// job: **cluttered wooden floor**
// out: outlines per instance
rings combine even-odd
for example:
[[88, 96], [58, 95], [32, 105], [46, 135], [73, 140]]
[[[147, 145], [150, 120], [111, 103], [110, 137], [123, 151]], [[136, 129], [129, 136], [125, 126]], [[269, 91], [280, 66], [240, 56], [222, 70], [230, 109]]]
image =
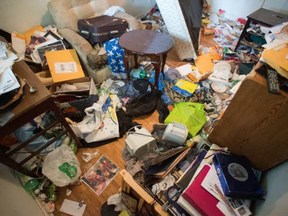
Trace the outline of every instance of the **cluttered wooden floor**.
[[[59, 211], [64, 200], [67, 198], [66, 193], [67, 187], [73, 192], [69, 195], [69, 199], [78, 202], [84, 201], [86, 204], [86, 208], [83, 216], [96, 215], [100, 215], [101, 209], [102, 204], [104, 204], [110, 196], [116, 194], [120, 190], [122, 180], [119, 172], [114, 179], [107, 187], [100, 196], [96, 195], [94, 191], [93, 191], [83, 183], [78, 186], [69, 186], [60, 188], [59, 195], [58, 199], [56, 203], [56, 208], [55, 215], [67, 215]], [[81, 165], [82, 174], [86, 173], [95, 162], [103, 155], [104, 155], [118, 166], [119, 166], [120, 170], [124, 169], [124, 162], [122, 156], [121, 149], [123, 149], [125, 145], [125, 137], [124, 137], [117, 140], [106, 145], [95, 148], [80, 148], [77, 153], [77, 157]], [[137, 123], [141, 124], [149, 130], [152, 130], [153, 126], [158, 120], [159, 115], [156, 110], [153, 114], [134, 118]], [[98, 148], [99, 154], [97, 157], [92, 159], [86, 163], [82, 158], [82, 154], [85, 152], [89, 152], [93, 153]], [[174, 108], [172, 105], [168, 107], [170, 111]]]
[[[94, 191], [93, 191], [83, 183], [78, 186], [69, 186], [60, 188], [58, 198], [56, 205], [55, 216], [63, 216], [67, 214], [59, 212], [64, 199], [68, 198], [73, 201], [80, 202], [84, 201], [86, 205], [84, 216], [101, 215], [101, 207], [107, 200], [110, 196], [116, 194], [121, 187], [122, 180], [120, 174], [118, 173], [111, 183], [105, 189], [100, 196], [96, 195]], [[119, 166], [120, 170], [124, 169], [124, 161], [122, 158], [122, 154], [121, 149], [123, 149], [125, 145], [125, 137], [118, 139], [118, 140], [102, 146], [94, 148], [80, 148], [77, 153], [77, 157], [80, 163], [81, 167], [82, 174], [86, 173], [90, 169], [93, 164], [97, 162], [102, 155], [104, 155], [114, 163]], [[153, 111], [155, 112], [150, 115], [146, 115], [134, 118], [133, 120], [147, 128], [148, 130], [152, 130], [153, 124], [158, 123], [158, 119], [159, 115], [157, 111]], [[186, 62], [182, 62], [177, 56], [173, 49], [168, 55], [166, 63], [167, 66], [177, 67], [188, 63]], [[214, 40], [213, 41], [213, 36], [201, 36], [201, 45], [208, 47], [215, 46], [216, 44]], [[83, 160], [82, 155], [86, 152], [93, 153], [97, 148], [99, 152], [98, 156], [92, 159], [87, 163]], [[67, 198], [66, 193], [67, 188], [73, 191]], [[173, 105], [168, 106], [170, 112], [173, 108]]]

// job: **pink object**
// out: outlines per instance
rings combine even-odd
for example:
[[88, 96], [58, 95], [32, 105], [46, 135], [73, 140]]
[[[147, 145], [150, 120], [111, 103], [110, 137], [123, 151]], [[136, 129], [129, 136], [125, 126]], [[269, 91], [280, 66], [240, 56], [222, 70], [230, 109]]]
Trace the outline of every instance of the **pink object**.
[[205, 216], [226, 216], [217, 208], [216, 204], [217, 205], [219, 201], [212, 195], [201, 186], [201, 184], [206, 176], [210, 168], [207, 164], [201, 171], [192, 183], [188, 188], [182, 195], [183, 198], [196, 210], [202, 215]]
[[225, 11], [221, 9], [219, 9], [219, 13], [220, 17], [224, 18], [225, 14], [226, 11]]

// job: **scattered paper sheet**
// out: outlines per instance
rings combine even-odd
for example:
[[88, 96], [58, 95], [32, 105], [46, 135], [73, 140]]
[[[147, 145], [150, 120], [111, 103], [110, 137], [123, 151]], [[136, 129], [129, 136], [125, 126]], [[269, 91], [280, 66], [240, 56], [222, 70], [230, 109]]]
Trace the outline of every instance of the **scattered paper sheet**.
[[184, 65], [176, 68], [174, 69], [178, 70], [178, 71], [183, 77], [187, 75], [192, 72], [191, 65], [188, 63]]
[[272, 41], [268, 44], [263, 44], [265, 45], [261, 45], [268, 50], [273, 48], [286, 42], [287, 42], [287, 40], [277, 39], [277, 38], [276, 36], [275, 40]]
[[259, 26], [261, 31], [265, 34], [269, 33], [270, 28], [266, 26], [263, 26], [259, 24], [256, 25]]
[[79, 203], [77, 202], [66, 199], [65, 199], [60, 209], [60, 212], [63, 212], [70, 215], [77, 216], [82, 216], [85, 210], [86, 206], [86, 204], [84, 204], [80, 207], [79, 208]]
[[20, 85], [17, 80], [14, 74], [10, 68], [9, 66], [0, 76], [0, 95], [8, 92], [20, 87]]
[[7, 54], [8, 58], [4, 61], [9, 60], [14, 60], [18, 59], [17, 55], [14, 54], [11, 50], [7, 49]]
[[224, 204], [225, 204], [222, 199], [221, 199], [214, 186], [216, 183], [218, 187], [221, 188], [221, 185], [216, 172], [215, 167], [216, 166], [212, 165], [211, 169], [210, 169], [205, 178], [201, 184], [201, 186], [217, 199]]
[[0, 59], [0, 75], [8, 68], [12, 66], [14, 63], [14, 61], [13, 60], [9, 60], [1, 61]]
[[284, 22], [286, 23], [282, 23], [278, 25], [276, 25], [270, 28], [270, 30], [273, 34], [277, 34], [280, 33], [280, 32], [282, 29], [283, 28], [287, 25], [288, 25], [288, 22]]
[[275, 35], [273, 34], [266, 34], [265, 37], [266, 43], [268, 44], [272, 42], [274, 39], [275, 41]]
[[11, 34], [12, 42], [12, 46], [15, 51], [19, 54], [21, 53], [25, 53], [26, 47], [25, 36], [16, 32], [12, 32]]

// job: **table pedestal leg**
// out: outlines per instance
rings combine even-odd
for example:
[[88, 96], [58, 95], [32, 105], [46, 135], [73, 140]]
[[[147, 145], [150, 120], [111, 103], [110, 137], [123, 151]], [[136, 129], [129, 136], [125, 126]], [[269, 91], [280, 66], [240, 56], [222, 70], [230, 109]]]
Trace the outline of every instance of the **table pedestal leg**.
[[164, 69], [166, 61], [167, 55], [167, 53], [166, 53], [162, 55], [162, 61], [161, 65], [162, 63], [161, 67], [161, 71], [163, 75], [163, 79], [164, 77]]
[[139, 68], [138, 67], [137, 54], [134, 54], [134, 56], [135, 68]]
[[150, 56], [151, 62], [153, 64], [155, 71], [155, 86], [157, 90], [158, 88], [158, 80], [161, 68], [161, 56]]
[[129, 53], [126, 49], [125, 52], [123, 59], [124, 61], [125, 70], [127, 75], [127, 80], [130, 81], [129, 70]]

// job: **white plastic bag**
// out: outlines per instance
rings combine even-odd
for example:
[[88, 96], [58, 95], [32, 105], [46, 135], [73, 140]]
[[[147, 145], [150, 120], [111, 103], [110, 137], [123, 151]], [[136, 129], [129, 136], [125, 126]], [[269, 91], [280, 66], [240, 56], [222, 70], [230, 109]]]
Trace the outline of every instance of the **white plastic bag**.
[[110, 196], [107, 201], [107, 205], [115, 205], [115, 207], [114, 211], [121, 212], [126, 209], [128, 208], [121, 202], [121, 194], [116, 194], [111, 196]]
[[75, 182], [77, 180], [81, 173], [79, 161], [70, 147], [66, 145], [62, 145], [54, 150], [55, 151], [50, 152], [45, 159], [43, 164], [42, 173], [50, 179], [56, 186], [63, 187]]
[[97, 129], [101, 126], [103, 119], [104, 114], [103, 113], [100, 105], [96, 103], [95, 102], [92, 106], [85, 109], [86, 116], [82, 121], [77, 124], [73, 125], [71, 125], [71, 127], [76, 136], [83, 138], [83, 134], [91, 133], [92, 131]]
[[90, 133], [84, 136], [83, 134], [83, 136], [86, 142], [88, 143], [106, 140], [111, 139], [117, 137], [119, 137], [119, 126], [118, 119], [116, 113], [116, 106], [117, 98], [119, 102], [119, 98], [115, 95], [110, 95], [110, 100], [108, 100], [109, 104], [108, 105], [107, 110], [105, 113], [101, 127], [96, 128]]

